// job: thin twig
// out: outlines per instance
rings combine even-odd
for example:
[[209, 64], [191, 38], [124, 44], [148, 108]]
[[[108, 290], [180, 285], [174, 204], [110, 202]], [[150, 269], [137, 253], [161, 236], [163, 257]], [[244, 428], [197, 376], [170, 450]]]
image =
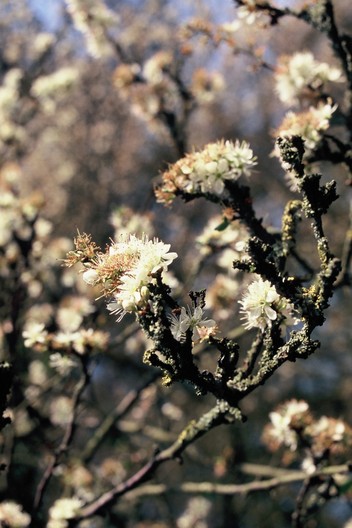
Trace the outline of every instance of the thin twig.
[[292, 528], [304, 528], [304, 520], [307, 514], [307, 512], [304, 506], [305, 500], [311, 488], [316, 477], [310, 476], [306, 477], [302, 484], [296, 500], [296, 506], [295, 510], [292, 515]]
[[[182, 483], [178, 486], [169, 486], [166, 484], [149, 484], [141, 486], [128, 493], [127, 499], [134, 500], [142, 496], [153, 495], [159, 495], [165, 493], [210, 494], [226, 495], [230, 496], [235, 495], [245, 495], [249, 493], [264, 491], [269, 491], [272, 489], [304, 481], [307, 477], [307, 473], [300, 470], [284, 470], [281, 468], [273, 468], [267, 467], [268, 473], [272, 473], [277, 472], [277, 476], [263, 480], [256, 480], [251, 482], [240, 484], [219, 484], [211, 482], [186, 482]], [[314, 478], [322, 478], [333, 475], [350, 473], [351, 469], [348, 464], [328, 467], [313, 474]]]
[[117, 407], [113, 409], [111, 413], [105, 418], [88, 442], [82, 454], [82, 461], [87, 462], [91, 459], [101, 443], [117, 421], [125, 415], [139, 398], [143, 391], [152, 384], [155, 380], [161, 376], [161, 373], [157, 371], [138, 389], [130, 391], [121, 401]]
[[348, 286], [351, 285], [351, 278], [350, 269], [352, 258], [352, 203], [351, 201], [349, 219], [349, 224], [347, 229], [342, 252], [341, 261], [341, 273], [340, 277], [335, 284], [335, 288], [337, 288], [346, 285]]

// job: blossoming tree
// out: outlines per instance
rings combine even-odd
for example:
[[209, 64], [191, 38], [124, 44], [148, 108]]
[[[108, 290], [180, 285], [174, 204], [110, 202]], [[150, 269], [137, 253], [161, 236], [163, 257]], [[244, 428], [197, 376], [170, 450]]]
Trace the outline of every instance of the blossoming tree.
[[[351, 526], [348, 504], [351, 482], [352, 433], [347, 384], [338, 395], [305, 382], [304, 369], [329, 371], [335, 350], [321, 356], [317, 352], [323, 342], [340, 351], [344, 372], [352, 368], [347, 354], [351, 339], [343, 315], [349, 317], [352, 245], [348, 194], [351, 183], [352, 37], [343, 31], [343, 6], [331, 0], [284, 2], [241, 0], [185, 21], [186, 5], [175, 15], [166, 1], [162, 17], [153, 3], [140, 16], [130, 3], [65, 0], [62, 23], [73, 42], [85, 43], [87, 53], [69, 53], [62, 31], [38, 33], [26, 60], [13, 50], [2, 58], [5, 71], [0, 88], [1, 281], [3, 302], [1, 328], [3, 355], [0, 371], [3, 457], [0, 487], [0, 522], [10, 527], [209, 526]], [[254, 141], [243, 138], [246, 126], [228, 125], [226, 99], [233, 91], [223, 74], [211, 71], [211, 62], [197, 50], [205, 45], [217, 51], [216, 62], [224, 61], [227, 72], [236, 59], [250, 58], [252, 80], [243, 80], [245, 90], [250, 90], [257, 72], [270, 72], [271, 111], [284, 107], [270, 123], [269, 172]], [[123, 148], [115, 158], [116, 115], [120, 120], [130, 159], [142, 126], [146, 143], [167, 144], [155, 178], [144, 187], [128, 172], [121, 179], [121, 194], [127, 187], [145, 207], [137, 212], [123, 201], [117, 209], [109, 190], [109, 174], [126, 163]], [[103, 195], [109, 205], [112, 236], [99, 245], [81, 224], [72, 243], [55, 224], [65, 214], [74, 218], [98, 220], [91, 211]], [[267, 38], [282, 28], [296, 36], [296, 23], [334, 53], [318, 59], [312, 49], [282, 51]], [[33, 144], [50, 159], [58, 156], [54, 192], [44, 196], [24, 177], [33, 170]], [[147, 15], [160, 33], [157, 49], [152, 34], [141, 44], [140, 33]], [[94, 114], [110, 98], [106, 78], [120, 103], [117, 111], [112, 102], [97, 122]], [[79, 113], [89, 78], [91, 94], [100, 103]], [[81, 196], [93, 176], [98, 179], [97, 194]], [[222, 131], [216, 139], [218, 106], [222, 98]], [[14, 13], [14, 22], [28, 20], [28, 9]], [[56, 68], [45, 63], [57, 44]], [[268, 188], [281, 184], [274, 206]], [[85, 180], [74, 180], [77, 166], [85, 168]], [[253, 189], [265, 187], [258, 206]], [[259, 127], [260, 116], [254, 116], [247, 129]], [[246, 74], [242, 61], [236, 77]], [[12, 15], [9, 1], [3, 14]], [[101, 71], [109, 75], [99, 84]], [[107, 220], [103, 210], [99, 226]], [[81, 61], [91, 61], [85, 71]], [[63, 207], [56, 195], [66, 198]]]

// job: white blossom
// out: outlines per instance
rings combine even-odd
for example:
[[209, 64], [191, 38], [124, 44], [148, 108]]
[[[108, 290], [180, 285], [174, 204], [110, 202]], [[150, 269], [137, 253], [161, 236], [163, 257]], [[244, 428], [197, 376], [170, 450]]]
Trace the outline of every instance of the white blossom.
[[118, 315], [119, 322], [127, 312], [135, 312], [147, 304], [149, 296], [149, 285], [155, 281], [155, 274], [159, 272], [164, 273], [177, 256], [176, 252], [170, 252], [170, 244], [166, 244], [156, 238], [150, 240], [145, 234], [140, 238], [126, 233], [121, 235], [118, 240], [113, 242], [106, 253], [98, 255], [97, 260], [89, 270], [84, 273], [85, 280], [94, 284], [101, 283], [110, 292], [111, 298], [107, 306], [111, 313]]
[[298, 52], [291, 56], [284, 55], [279, 58], [278, 64], [275, 75], [276, 79], [276, 90], [281, 101], [288, 105], [296, 104], [300, 96], [308, 89], [318, 89], [328, 81], [337, 82], [341, 81], [341, 71], [337, 68], [335, 68], [328, 64], [316, 61], [311, 53], [307, 51], [305, 52]]
[[292, 425], [294, 420], [299, 421], [301, 417], [308, 413], [309, 409], [307, 402], [303, 401], [292, 400], [281, 406], [280, 406], [279, 410], [271, 413], [269, 415], [271, 421], [270, 436], [274, 439], [281, 445], [288, 447], [293, 451], [297, 449], [298, 436]]
[[64, 376], [70, 373], [75, 366], [76, 366], [76, 362], [72, 358], [67, 355], [63, 355], [59, 353], [55, 353], [50, 355], [49, 362], [50, 367], [56, 370], [60, 375]]
[[11, 528], [24, 528], [30, 525], [31, 520], [30, 515], [22, 511], [22, 506], [17, 503], [13, 501], [5, 501], [0, 503], [0, 525], [5, 526]]
[[[310, 150], [315, 148], [321, 139], [322, 137], [322, 133], [329, 128], [331, 119], [333, 114], [337, 109], [337, 105], [333, 105], [331, 101], [325, 103], [321, 103], [316, 107], [311, 106], [307, 111], [301, 112], [287, 112], [281, 124], [274, 134], [277, 137], [283, 137], [300, 136], [304, 141], [305, 148]], [[277, 145], [273, 153], [275, 156], [280, 157], [280, 154]]]
[[49, 510], [49, 521], [46, 528], [66, 528], [68, 524], [67, 520], [74, 518], [79, 512], [79, 511], [82, 506], [82, 501], [76, 497], [70, 498], [61, 498], [56, 500]]
[[26, 326], [26, 328], [23, 332], [22, 335], [24, 339], [24, 344], [27, 348], [31, 348], [36, 344], [45, 344], [47, 340], [48, 333], [45, 329], [45, 324], [30, 321]]
[[175, 315], [173, 313], [170, 317], [171, 325], [170, 329], [173, 336], [176, 340], [181, 342], [186, 339], [186, 332], [191, 329], [192, 332], [192, 341], [203, 340], [216, 331], [216, 325], [215, 320], [203, 318], [204, 313], [202, 308], [199, 306], [193, 309], [188, 306], [186, 308], [182, 307], [180, 315]]
[[83, 280], [88, 284], [90, 285], [94, 285], [98, 282], [99, 278], [99, 276], [96, 270], [92, 269], [87, 269], [82, 275]]
[[248, 287], [247, 291], [239, 303], [242, 306], [241, 311], [245, 322], [244, 326], [248, 329], [255, 328], [260, 328], [263, 332], [267, 326], [271, 326], [273, 321], [277, 319], [279, 315], [284, 316], [286, 325], [292, 325], [298, 322], [293, 316], [293, 306], [283, 297], [279, 295], [274, 286], [271, 285], [269, 281], [264, 281], [261, 277], [252, 282]]
[[163, 175], [163, 185], [156, 192], [157, 197], [160, 202], [167, 202], [173, 199], [178, 190], [191, 194], [198, 193], [208, 193], [220, 196], [224, 193], [226, 180], [237, 181], [242, 175], [249, 177], [254, 167], [257, 163], [257, 159], [252, 150], [247, 142], [236, 140], [235, 143], [229, 140], [209, 144], [201, 151], [188, 154], [179, 160], [173, 165]]
[[58, 93], [65, 91], [76, 83], [78, 77], [78, 73], [77, 69], [70, 67], [64, 67], [59, 69], [53, 73], [45, 76], [38, 77], [32, 86], [31, 91], [32, 95], [33, 95], [39, 99], [44, 99], [48, 97], [52, 97]]
[[113, 47], [109, 41], [106, 32], [110, 27], [119, 22], [119, 17], [115, 12], [108, 8], [104, 1], [100, 0], [65, 0], [68, 12], [71, 16], [76, 29], [84, 35], [88, 51], [91, 56], [98, 58], [111, 55], [113, 52]]

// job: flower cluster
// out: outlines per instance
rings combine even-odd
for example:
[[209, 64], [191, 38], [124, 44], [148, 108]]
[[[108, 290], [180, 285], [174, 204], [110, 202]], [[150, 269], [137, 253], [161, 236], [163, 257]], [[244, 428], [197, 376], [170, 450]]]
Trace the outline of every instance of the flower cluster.
[[258, 328], [264, 331], [266, 327], [271, 326], [273, 322], [279, 318], [283, 318], [283, 323], [287, 326], [297, 324], [298, 320], [293, 316], [294, 309], [291, 303], [285, 298], [279, 295], [274, 286], [271, 285], [269, 281], [265, 281], [261, 278], [258, 278], [249, 285], [247, 291], [239, 302], [245, 323], [244, 325], [246, 329]]
[[318, 419], [314, 418], [309, 408], [308, 404], [304, 401], [290, 400], [279, 406], [275, 411], [270, 413], [270, 423], [264, 428], [263, 439], [267, 446], [274, 452], [281, 447], [287, 448], [291, 452], [297, 451], [300, 447], [309, 448], [309, 458], [305, 459], [304, 466], [309, 470], [314, 470], [316, 461], [320, 460], [324, 457], [334, 457], [335, 462], [339, 455], [350, 456], [352, 447], [352, 429], [348, 424], [341, 420], [325, 416]]
[[316, 61], [311, 52], [300, 52], [291, 56], [283, 55], [279, 59], [275, 74], [276, 80], [276, 90], [281, 101], [287, 105], [292, 105], [297, 103], [300, 97], [308, 93], [312, 90], [321, 88], [327, 81], [338, 82], [341, 80], [341, 71], [337, 68], [332, 68], [329, 64]]
[[198, 68], [193, 74], [192, 78], [191, 91], [193, 95], [197, 102], [206, 104], [214, 101], [219, 92], [223, 91], [225, 87], [225, 81], [223, 77], [220, 73], [216, 72], [209, 72], [203, 68]]
[[251, 148], [247, 142], [239, 142], [237, 139], [235, 143], [229, 140], [225, 141], [222, 140], [215, 143], [210, 143], [201, 151], [188, 154], [170, 167], [168, 171], [163, 174], [163, 181], [161, 186], [156, 192], [158, 201], [167, 203], [173, 200], [178, 192], [189, 194], [208, 193], [220, 196], [224, 193], [226, 180], [236, 181], [241, 175], [250, 176], [252, 170], [256, 163], [256, 159]]
[[177, 341], [183, 342], [186, 338], [186, 333], [190, 330], [192, 333], [192, 341], [201, 341], [216, 333], [216, 325], [215, 320], [203, 318], [204, 313], [202, 308], [199, 306], [193, 309], [191, 309], [188, 305], [187, 308], [182, 307], [179, 315], [172, 314], [170, 317], [172, 334]]
[[159, 51], [151, 57], [144, 63], [142, 71], [143, 78], [151, 85], [158, 85], [163, 82], [164, 78], [164, 72], [172, 65], [173, 61], [173, 57], [171, 53], [167, 51]]
[[49, 510], [49, 520], [46, 528], [66, 528], [69, 524], [68, 520], [74, 518], [78, 514], [80, 509], [82, 506], [82, 501], [76, 497], [70, 498], [61, 498], [55, 501], [53, 505]]
[[29, 242], [34, 235], [39, 239], [44, 239], [50, 232], [51, 224], [42, 218], [36, 220], [39, 210], [43, 204], [42, 195], [35, 193], [25, 198], [20, 197], [21, 175], [21, 170], [18, 164], [12, 162], [8, 162], [3, 164], [0, 170], [0, 244], [5, 258], [2, 262], [0, 275], [4, 276], [8, 271], [5, 265], [5, 259], [10, 267], [20, 256], [20, 246], [19, 241], [24, 241]]
[[21, 506], [15, 502], [11, 501], [5, 501], [0, 504], [0, 526], [6, 526], [10, 528], [24, 528], [30, 525], [31, 520], [30, 515], [24, 512], [23, 511]]
[[118, 15], [108, 8], [102, 0], [65, 0], [69, 14], [71, 15], [74, 24], [78, 31], [82, 32], [86, 40], [87, 49], [91, 56], [98, 58], [111, 55], [112, 51], [112, 47], [105, 33], [107, 28], [111, 27], [114, 23], [118, 23], [119, 19]]
[[[169, 252], [170, 245], [162, 242], [155, 238], [151, 240], [145, 234], [140, 238], [130, 234], [121, 234], [117, 241], [113, 241], [107, 248], [105, 252], [98, 251], [96, 245], [93, 249], [94, 256], [89, 257], [77, 248], [82, 248], [81, 238], [90, 240], [88, 236], [84, 234], [75, 238], [76, 251], [70, 252], [65, 264], [69, 266], [78, 261], [84, 262], [85, 269], [83, 276], [84, 281], [92, 286], [101, 285], [103, 289], [101, 295], [112, 298], [107, 308], [113, 313], [118, 315], [118, 321], [128, 312], [135, 312], [147, 305], [149, 296], [149, 285], [155, 281], [154, 273], [166, 271], [168, 267], [177, 256], [176, 252]], [[86, 243], [87, 250], [92, 254], [92, 243]]]
[[337, 107], [337, 105], [333, 105], [331, 101], [325, 103], [321, 103], [316, 107], [311, 106], [309, 109], [303, 112], [296, 113], [291, 111], [286, 114], [279, 128], [274, 133], [275, 137], [281, 137], [300, 136], [304, 140], [306, 149], [314, 149], [322, 138], [322, 133], [329, 128], [331, 118]]
[[56, 108], [55, 100], [58, 100], [77, 83], [79, 74], [77, 68], [69, 67], [62, 67], [53, 73], [48, 75], [38, 77], [33, 84], [31, 88], [31, 95], [37, 99], [41, 104], [43, 109], [48, 113], [52, 113]]
[[264, 438], [271, 449], [276, 449], [280, 446], [287, 447], [294, 452], [297, 448], [299, 438], [297, 432], [307, 425], [311, 423], [312, 419], [307, 402], [293, 399], [279, 406], [276, 411], [270, 413], [269, 416], [271, 423], [266, 429]]
[[261, 26], [265, 26], [267, 22], [267, 17], [265, 12], [257, 10], [256, 0], [246, 0], [243, 4], [237, 8], [237, 18], [231, 23], [226, 23], [221, 26], [224, 31], [231, 33], [239, 30], [243, 28], [248, 28], [252, 29], [254, 25], [256, 29]]
[[45, 328], [45, 324], [30, 321], [26, 326], [22, 334], [25, 346], [39, 352], [43, 352], [49, 350], [64, 352], [71, 350], [77, 354], [82, 355], [86, 354], [92, 351], [101, 351], [105, 350], [108, 342], [108, 334], [99, 330], [87, 329], [78, 329], [74, 331], [59, 331], [55, 333], [49, 333]]
[[[304, 140], [305, 152], [305, 158], [315, 149], [323, 137], [323, 132], [329, 128], [331, 118], [337, 107], [330, 100], [326, 103], [321, 103], [316, 107], [311, 106], [308, 110], [296, 113], [291, 111], [287, 112], [280, 126], [274, 132], [274, 137], [284, 137], [289, 138], [293, 136], [299, 136]], [[295, 175], [291, 170], [291, 166], [282, 160], [280, 150], [278, 144], [276, 144], [272, 154], [280, 160], [281, 165], [285, 172], [285, 178], [290, 189], [294, 191], [298, 190], [297, 181]], [[307, 162], [305, 170], [309, 170], [309, 165]]]
[[322, 457], [328, 450], [333, 456], [344, 455], [348, 449], [351, 454], [352, 444], [352, 428], [342, 420], [324, 416], [321, 417], [321, 418], [311, 424], [307, 429], [306, 433], [312, 440], [312, 451], [316, 457]]
[[26, 138], [26, 133], [25, 128], [18, 123], [15, 116], [18, 115], [20, 107], [20, 91], [21, 83], [23, 80], [23, 72], [18, 68], [11, 68], [4, 76], [0, 88], [0, 151], [6, 149], [6, 145], [11, 141], [18, 143], [24, 142]]

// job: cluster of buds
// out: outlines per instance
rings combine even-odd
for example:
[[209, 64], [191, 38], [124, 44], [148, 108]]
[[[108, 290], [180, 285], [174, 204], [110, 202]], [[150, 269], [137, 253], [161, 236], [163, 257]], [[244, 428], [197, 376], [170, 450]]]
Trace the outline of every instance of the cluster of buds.
[[156, 190], [156, 195], [159, 202], [170, 203], [178, 193], [189, 194], [212, 194], [216, 196], [222, 196], [226, 188], [225, 184], [227, 180], [234, 181], [238, 180], [241, 175], [250, 176], [253, 168], [256, 164], [256, 157], [247, 142], [241, 142], [237, 140], [234, 144], [231, 140], [224, 141], [223, 140], [206, 145], [204, 149], [200, 151], [188, 154], [169, 167], [169, 170], [163, 174], [163, 179], [160, 188]]

